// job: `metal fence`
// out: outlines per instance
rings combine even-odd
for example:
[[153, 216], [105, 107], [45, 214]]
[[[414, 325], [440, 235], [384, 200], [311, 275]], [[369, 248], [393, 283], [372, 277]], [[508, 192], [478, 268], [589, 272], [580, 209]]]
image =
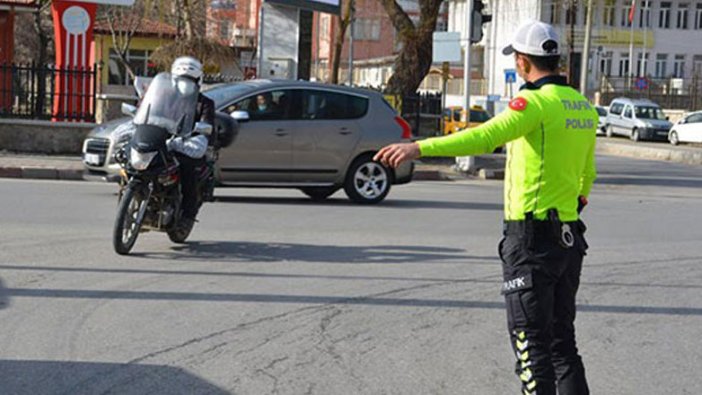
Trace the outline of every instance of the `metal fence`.
[[696, 77], [687, 79], [671, 78], [660, 79], [652, 78], [645, 78], [612, 77], [603, 78], [601, 84], [602, 99], [603, 104], [607, 104], [617, 97], [625, 97], [639, 99], [648, 99], [667, 109], [678, 109], [692, 111], [702, 109], [702, 78]]
[[434, 136], [441, 132], [442, 98], [441, 94], [425, 93], [418, 94], [409, 96], [393, 95], [385, 95], [386, 99], [411, 126], [413, 135], [418, 137], [423, 136]]
[[95, 122], [95, 108], [98, 77], [98, 67], [75, 67], [61, 68], [50, 65], [40, 65], [32, 64], [0, 64], [0, 118], [16, 118], [42, 120], [89, 122]]

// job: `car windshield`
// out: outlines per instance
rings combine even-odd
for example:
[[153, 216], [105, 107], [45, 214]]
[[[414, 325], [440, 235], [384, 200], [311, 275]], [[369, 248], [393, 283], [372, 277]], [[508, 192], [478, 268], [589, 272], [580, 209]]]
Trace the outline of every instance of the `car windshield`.
[[473, 122], [485, 122], [489, 120], [490, 118], [489, 114], [485, 111], [479, 110], [471, 110], [470, 113], [470, 121]]
[[597, 112], [599, 116], [606, 116], [607, 114], [607, 112], [604, 108], [600, 107], [596, 107]]
[[656, 107], [640, 107], [636, 106], [635, 111], [636, 117], [640, 119], [650, 119], [665, 120], [666, 118], [663, 112], [660, 108]]

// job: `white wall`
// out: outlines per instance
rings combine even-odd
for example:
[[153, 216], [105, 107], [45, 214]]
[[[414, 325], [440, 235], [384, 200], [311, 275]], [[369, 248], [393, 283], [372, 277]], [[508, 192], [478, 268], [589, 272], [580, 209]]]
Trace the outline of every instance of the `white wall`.
[[[275, 5], [264, 2], [262, 6], [263, 20], [259, 42], [259, 57], [260, 61], [259, 72], [259, 78], [284, 78], [297, 79], [298, 49], [299, 27], [299, 12], [297, 8]], [[279, 66], [285, 65], [284, 59], [288, 59], [290, 71], [288, 75], [280, 75], [284, 72]]]

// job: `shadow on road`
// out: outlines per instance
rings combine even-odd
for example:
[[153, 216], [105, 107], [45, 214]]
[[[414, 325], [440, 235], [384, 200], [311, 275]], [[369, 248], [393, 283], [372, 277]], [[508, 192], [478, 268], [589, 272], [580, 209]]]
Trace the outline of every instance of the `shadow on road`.
[[644, 186], [679, 187], [688, 188], [702, 188], [702, 178], [684, 177], [620, 177], [604, 176], [596, 179], [596, 184], [625, 186], [623, 185]]
[[407, 263], [455, 260], [464, 261], [487, 260], [492, 261], [496, 260], [496, 256], [476, 256], [464, 255], [465, 250], [449, 248], [418, 246], [343, 246], [273, 243], [238, 242], [225, 241], [210, 241], [206, 242], [189, 242], [185, 244], [171, 247], [172, 253], [133, 253], [132, 256], [153, 259], [179, 260], [179, 259], [213, 261], [211, 260], [249, 262], [276, 262], [291, 261], [337, 263], [367, 263], [371, 264], [398, 263]]
[[9, 299], [7, 296], [5, 286], [4, 288], [2, 280], [0, 277], [0, 310], [9, 306]]
[[175, 394], [183, 393], [196, 394], [228, 395], [228, 392], [180, 368], [170, 366], [123, 363], [102, 363], [58, 361], [14, 360], [0, 360], [0, 391], [4, 394], [30, 395], [55, 394]]
[[389, 199], [377, 205], [361, 205], [354, 203], [347, 199], [343, 198], [332, 198], [322, 201], [316, 201], [303, 197], [298, 198], [292, 197], [261, 197], [239, 196], [217, 196], [215, 202], [222, 203], [242, 203], [255, 204], [288, 205], [321, 206], [340, 207], [344, 206], [362, 209], [383, 208], [406, 209], [416, 209], [420, 208], [433, 209], [453, 209], [476, 210], [490, 210], [499, 211], [503, 209], [502, 203], [459, 202], [451, 201]]
[[[50, 289], [10, 288], [8, 294], [15, 297], [24, 297], [82, 299], [186, 301], [265, 303], [300, 304], [313, 305], [354, 305], [377, 306], [443, 308], [478, 309], [498, 309], [502, 310], [506, 307], [503, 302], [447, 299], [394, 298], [379, 296], [362, 296], [350, 297], [305, 295], [257, 294], [145, 291], [93, 290]], [[702, 308], [684, 307], [606, 305], [578, 305], [578, 312], [621, 314], [670, 315], [689, 316], [702, 316]]]

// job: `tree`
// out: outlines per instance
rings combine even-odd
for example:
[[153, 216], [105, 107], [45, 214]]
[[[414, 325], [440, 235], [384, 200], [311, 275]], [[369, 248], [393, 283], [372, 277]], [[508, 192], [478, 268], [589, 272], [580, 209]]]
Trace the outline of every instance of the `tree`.
[[200, 60], [207, 71], [218, 70], [221, 64], [236, 64], [233, 50], [213, 39], [206, 37], [206, 2], [202, 0], [175, 0], [173, 14], [178, 30], [178, 36], [175, 41], [160, 47], [152, 54], [151, 59], [160, 69], [168, 69], [175, 58], [182, 56], [193, 56]]
[[432, 63], [432, 41], [443, 0], [418, 0], [420, 15], [418, 23], [415, 25], [406, 12], [395, 0], [378, 0], [386, 11], [398, 35], [402, 48], [395, 61], [393, 74], [388, 82], [387, 91], [394, 94], [413, 95], [429, 71]]
[[146, 8], [143, 0], [137, 0], [134, 5], [130, 7], [118, 6], [110, 6], [102, 8], [98, 20], [104, 21], [111, 34], [112, 40], [112, 48], [116, 54], [119, 61], [124, 67], [131, 80], [133, 80], [136, 76], [132, 68], [127, 60], [127, 57], [133, 36], [141, 26], [146, 15]]
[[353, 11], [355, 4], [355, 0], [347, 0], [344, 5], [343, 12], [337, 17], [339, 28], [336, 33], [334, 49], [332, 61], [331, 84], [338, 84], [339, 78], [339, 72], [343, 47], [345, 41], [346, 31], [350, 25]]

